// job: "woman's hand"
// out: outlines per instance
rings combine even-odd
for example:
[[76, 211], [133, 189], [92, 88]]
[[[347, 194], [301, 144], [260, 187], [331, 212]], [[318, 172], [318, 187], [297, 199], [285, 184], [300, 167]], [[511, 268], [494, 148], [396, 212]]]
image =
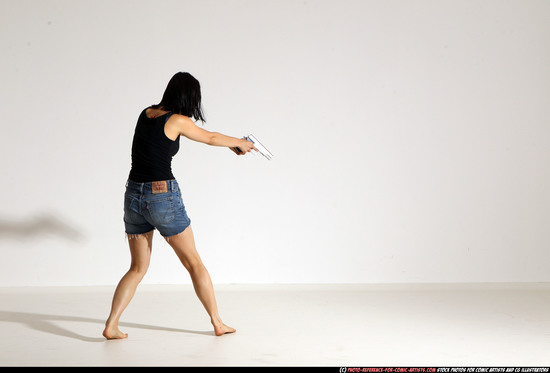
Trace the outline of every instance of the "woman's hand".
[[240, 139], [239, 145], [236, 147], [231, 147], [230, 149], [238, 155], [243, 155], [251, 151], [252, 150], [258, 151], [259, 150], [255, 147], [253, 142], [246, 140], [243, 138], [244, 139]]

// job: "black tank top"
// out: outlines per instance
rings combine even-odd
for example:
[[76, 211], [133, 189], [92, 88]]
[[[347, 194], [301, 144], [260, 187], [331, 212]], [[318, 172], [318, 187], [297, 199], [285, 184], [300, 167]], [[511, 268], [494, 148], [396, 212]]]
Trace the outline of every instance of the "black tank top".
[[173, 113], [169, 113], [152, 118], [146, 116], [147, 107], [141, 113], [138, 119], [132, 143], [131, 162], [132, 160], [129, 179], [136, 182], [146, 182], [175, 179], [172, 173], [171, 166], [171, 162], [174, 155], [178, 152], [180, 136], [174, 141], [167, 137], [164, 131], [165, 123]]

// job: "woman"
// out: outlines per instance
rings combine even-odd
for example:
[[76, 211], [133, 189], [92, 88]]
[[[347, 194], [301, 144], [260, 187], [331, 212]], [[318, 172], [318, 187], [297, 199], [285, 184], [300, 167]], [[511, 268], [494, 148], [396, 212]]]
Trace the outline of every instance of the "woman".
[[219, 315], [211, 279], [196, 250], [190, 222], [185, 210], [179, 186], [171, 171], [171, 160], [179, 149], [179, 139], [181, 134], [191, 140], [214, 146], [228, 147], [238, 155], [245, 154], [253, 149], [257, 151], [252, 142], [214, 132], [210, 132], [197, 126], [191, 118], [205, 122], [201, 104], [200, 83], [189, 73], [178, 72], [172, 77], [159, 104], [150, 106], [142, 111], [137, 122], [132, 145], [132, 165], [126, 186], [124, 206], [124, 222], [130, 248], [131, 258], [130, 268], [120, 281], [115, 291], [110, 314], [107, 320], [103, 334], [108, 339], [119, 339], [128, 337], [118, 327], [119, 319], [135, 293], [137, 287], [148, 269], [151, 254], [153, 234], [155, 227], [174, 250], [183, 265], [190, 274], [195, 291], [210, 317], [216, 335], [235, 332], [234, 329], [224, 324]]

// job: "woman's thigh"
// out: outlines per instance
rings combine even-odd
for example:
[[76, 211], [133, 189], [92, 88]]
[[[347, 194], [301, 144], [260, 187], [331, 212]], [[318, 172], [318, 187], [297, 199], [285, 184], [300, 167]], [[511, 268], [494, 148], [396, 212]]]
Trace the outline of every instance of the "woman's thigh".
[[152, 248], [152, 243], [154, 232], [154, 230], [150, 230], [152, 231], [142, 234], [136, 235], [128, 240], [131, 254], [131, 269], [136, 271], [145, 273], [149, 266], [151, 256]]
[[167, 239], [166, 240], [173, 249], [180, 260], [186, 269], [191, 270], [198, 265], [202, 265], [201, 259], [196, 249], [193, 232], [190, 224], [184, 231]]

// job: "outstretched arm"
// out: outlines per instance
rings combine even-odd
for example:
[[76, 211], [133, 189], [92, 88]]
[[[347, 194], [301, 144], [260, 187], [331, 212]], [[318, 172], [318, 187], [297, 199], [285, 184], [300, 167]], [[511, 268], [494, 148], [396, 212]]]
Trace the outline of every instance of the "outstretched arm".
[[[257, 150], [252, 142], [242, 139], [229, 136], [216, 132], [211, 132], [199, 127], [188, 117], [182, 115], [174, 114], [173, 116], [177, 126], [180, 130], [180, 134], [192, 140], [213, 146], [228, 147], [237, 154], [244, 154], [252, 150], [252, 149]], [[238, 153], [235, 148], [241, 149], [242, 153]]]

